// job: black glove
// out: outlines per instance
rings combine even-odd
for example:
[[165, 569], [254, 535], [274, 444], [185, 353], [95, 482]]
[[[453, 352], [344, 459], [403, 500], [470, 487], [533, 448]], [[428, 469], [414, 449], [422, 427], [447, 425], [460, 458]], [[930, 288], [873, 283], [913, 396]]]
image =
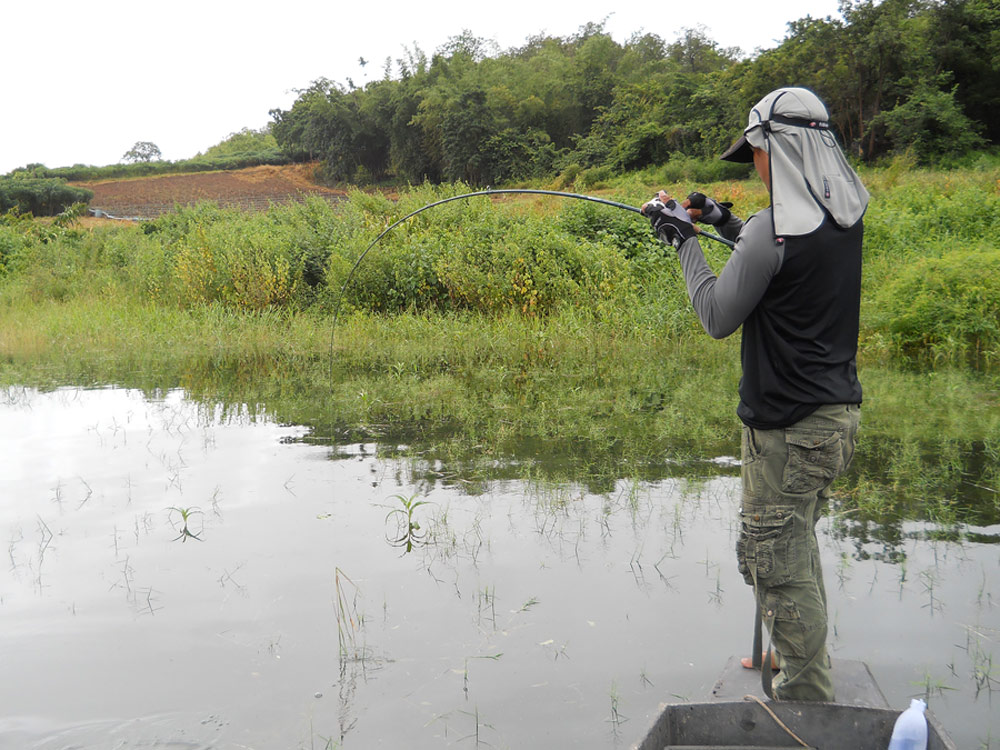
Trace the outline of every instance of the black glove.
[[664, 242], [678, 248], [685, 240], [697, 236], [694, 227], [686, 211], [675, 200], [670, 199], [665, 203], [655, 198], [643, 207], [643, 212], [650, 220], [655, 233]]
[[731, 217], [730, 207], [734, 204], [727, 202], [718, 202], [699, 192], [693, 192], [688, 196], [689, 208], [701, 211], [701, 215], [700, 222], [707, 223], [717, 226], [727, 223]]

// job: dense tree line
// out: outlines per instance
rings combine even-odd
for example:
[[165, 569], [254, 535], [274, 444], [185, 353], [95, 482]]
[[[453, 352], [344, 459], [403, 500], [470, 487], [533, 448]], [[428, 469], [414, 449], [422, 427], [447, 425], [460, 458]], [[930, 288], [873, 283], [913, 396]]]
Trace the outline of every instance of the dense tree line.
[[321, 159], [330, 179], [364, 181], [393, 178], [417, 181], [461, 180], [478, 185], [547, 176], [573, 168], [629, 169], [664, 162], [674, 155], [709, 156], [717, 154], [743, 125], [749, 107], [772, 88], [797, 84], [814, 89], [831, 106], [840, 138], [854, 155], [869, 161], [910, 148], [922, 162], [952, 156], [998, 141], [1000, 126], [997, 98], [1000, 84], [1000, 0], [842, 0], [840, 18], [804, 18], [789, 24], [787, 36], [778, 47], [743, 58], [738, 49], [722, 49], [701, 30], [686, 30], [672, 44], [653, 33], [638, 33], [618, 44], [599, 24], [588, 24], [568, 39], [538, 35], [519, 47], [502, 51], [465, 31], [429, 57], [417, 47], [386, 68], [384, 77], [361, 88], [320, 78], [301, 92], [290, 110], [272, 110], [272, 133], [290, 159]]

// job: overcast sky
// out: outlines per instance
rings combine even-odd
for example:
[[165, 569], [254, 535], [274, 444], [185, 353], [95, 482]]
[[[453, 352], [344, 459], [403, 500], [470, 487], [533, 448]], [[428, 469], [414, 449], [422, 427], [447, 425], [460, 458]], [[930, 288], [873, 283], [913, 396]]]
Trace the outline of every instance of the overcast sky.
[[[837, 16], [837, 0], [772, 0], [766, 4], [727, 0], [689, 4], [686, 15], [681, 3], [633, 3], [630, 8], [611, 1], [544, 2], [523, 0], [406, 3], [346, 2], [290, 0], [174, 0], [168, 2], [48, 0], [5, 4], [0, 23], [0, 175], [32, 162], [54, 167], [77, 164], [114, 165], [136, 141], [153, 141], [167, 160], [190, 158], [244, 127], [257, 129], [269, 123], [269, 109], [289, 109], [296, 98], [294, 91], [322, 76], [343, 83], [350, 77], [358, 85], [382, 77], [386, 58], [398, 58], [415, 45], [428, 54], [465, 29], [507, 50], [542, 32], [561, 37], [573, 34], [585, 23], [606, 21], [606, 30], [621, 43], [637, 32], [653, 32], [671, 43], [682, 28], [701, 26], [722, 47], [739, 47], [747, 53], [772, 47], [785, 36], [787, 22], [805, 17]], [[370, 62], [363, 69], [359, 57]]]

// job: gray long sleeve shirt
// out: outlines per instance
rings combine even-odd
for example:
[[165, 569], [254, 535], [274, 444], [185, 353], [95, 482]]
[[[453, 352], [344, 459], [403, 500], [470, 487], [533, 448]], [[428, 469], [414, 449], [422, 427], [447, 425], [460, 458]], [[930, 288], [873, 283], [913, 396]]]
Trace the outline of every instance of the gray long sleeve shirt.
[[729, 260], [717, 278], [709, 267], [697, 239], [689, 240], [679, 248], [678, 253], [691, 302], [706, 332], [716, 339], [724, 338], [735, 332], [751, 313], [764, 294], [772, 278], [780, 269], [783, 259], [784, 245], [775, 243], [772, 233], [770, 217], [771, 208], [766, 208], [745, 222], [733, 215], [727, 224], [716, 227], [725, 238], [736, 241], [736, 245]]
[[688, 239], [678, 250], [689, 298], [705, 330], [715, 338], [727, 337], [742, 325], [740, 403], [737, 412], [744, 423], [753, 428], [774, 429], [791, 426], [823, 404], [860, 404], [862, 395], [855, 364], [858, 339], [863, 222], [844, 230], [829, 220], [808, 236], [775, 238], [769, 208], [743, 221], [734, 217], [718, 230], [729, 239], [736, 238], [733, 253], [718, 277], [707, 265], [697, 238]]

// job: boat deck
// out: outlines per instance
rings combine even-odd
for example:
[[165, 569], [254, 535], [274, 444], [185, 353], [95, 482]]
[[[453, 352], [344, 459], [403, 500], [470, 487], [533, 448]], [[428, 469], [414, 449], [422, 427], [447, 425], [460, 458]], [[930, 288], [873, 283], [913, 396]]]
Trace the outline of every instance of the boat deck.
[[[836, 702], [845, 705], [881, 708], [891, 708], [874, 679], [867, 665], [862, 661], [832, 659], [831, 664], [831, 673], [833, 677]], [[728, 661], [721, 675], [713, 688], [710, 700], [714, 702], [731, 701], [741, 701], [747, 695], [752, 695], [765, 700], [761, 684], [761, 676], [758, 670], [743, 668], [738, 657], [732, 656]]]

